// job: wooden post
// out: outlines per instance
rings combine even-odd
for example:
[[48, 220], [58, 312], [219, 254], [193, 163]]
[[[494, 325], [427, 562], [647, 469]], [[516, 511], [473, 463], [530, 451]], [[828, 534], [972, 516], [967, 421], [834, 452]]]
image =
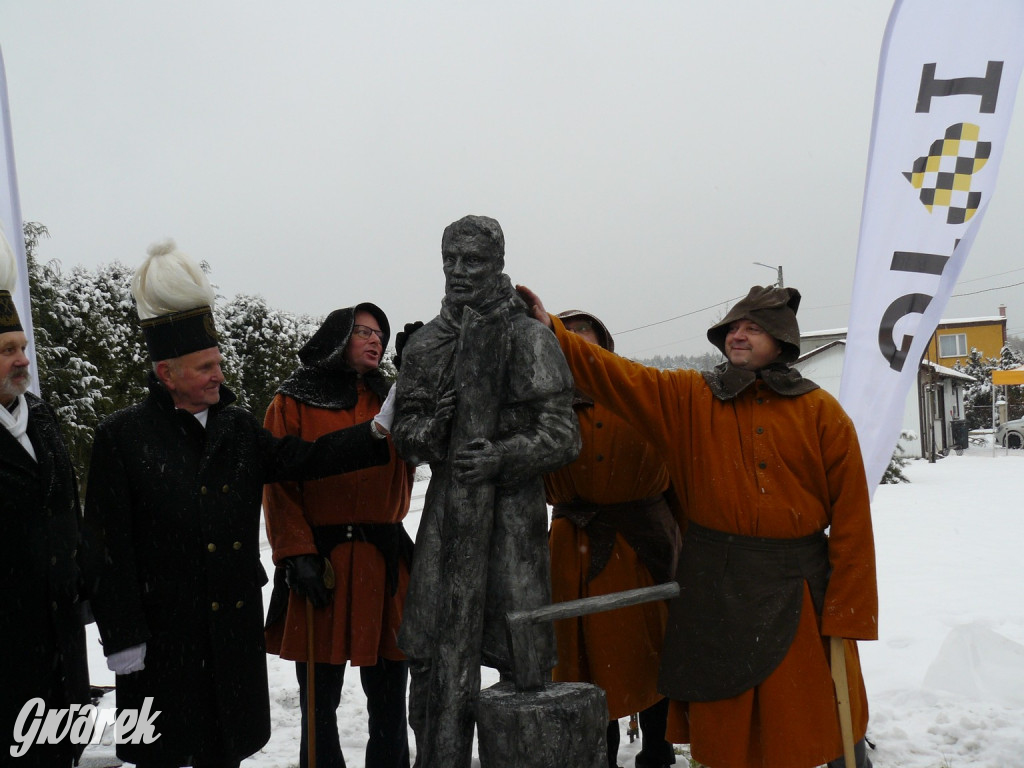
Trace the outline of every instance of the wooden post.
[[317, 764], [316, 751], [316, 708], [315, 675], [314, 609], [311, 599], [307, 598], [305, 602], [305, 610], [307, 637], [306, 713], [307, 719], [307, 760], [308, 768], [316, 768]]
[[857, 768], [856, 764], [851, 711], [845, 653], [845, 643], [843, 638], [832, 636], [830, 643], [830, 655], [832, 675], [835, 687], [836, 697], [846, 768]]
[[658, 600], [666, 600], [679, 596], [679, 585], [673, 581], [649, 587], [640, 588], [562, 602], [527, 611], [509, 612], [506, 617], [514, 679], [518, 690], [522, 691], [540, 688], [544, 681], [541, 679], [530, 627], [537, 623], [575, 617]]

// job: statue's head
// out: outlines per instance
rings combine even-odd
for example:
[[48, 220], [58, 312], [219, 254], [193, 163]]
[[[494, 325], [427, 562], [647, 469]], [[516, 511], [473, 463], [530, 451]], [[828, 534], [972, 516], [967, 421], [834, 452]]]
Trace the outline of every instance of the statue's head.
[[499, 223], [492, 218], [470, 215], [450, 224], [444, 231], [441, 244], [446, 298], [452, 305], [477, 308], [487, 301], [499, 287], [499, 280], [504, 268], [504, 237]]

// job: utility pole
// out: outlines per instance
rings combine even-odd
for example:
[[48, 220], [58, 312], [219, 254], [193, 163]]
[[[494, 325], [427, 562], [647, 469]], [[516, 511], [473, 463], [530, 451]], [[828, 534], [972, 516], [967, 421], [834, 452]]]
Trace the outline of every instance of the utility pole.
[[753, 264], [765, 267], [777, 272], [777, 280], [776, 285], [780, 288], [784, 288], [783, 273], [783, 269], [782, 265], [774, 266], [755, 261]]

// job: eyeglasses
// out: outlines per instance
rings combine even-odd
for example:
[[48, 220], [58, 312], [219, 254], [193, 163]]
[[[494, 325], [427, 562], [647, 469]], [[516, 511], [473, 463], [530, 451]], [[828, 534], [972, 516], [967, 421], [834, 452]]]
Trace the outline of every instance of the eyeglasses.
[[364, 325], [355, 324], [353, 327], [352, 335], [362, 340], [366, 340], [370, 339], [371, 335], [375, 335], [383, 345], [384, 339], [384, 332], [380, 330], [374, 329]]
[[586, 333], [595, 331], [592, 323], [585, 321], [578, 321], [566, 326], [567, 330], [573, 333]]

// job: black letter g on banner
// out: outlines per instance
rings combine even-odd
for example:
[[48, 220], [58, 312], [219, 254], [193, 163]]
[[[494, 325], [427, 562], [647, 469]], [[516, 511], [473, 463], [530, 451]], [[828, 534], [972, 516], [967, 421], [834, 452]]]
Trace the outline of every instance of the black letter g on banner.
[[933, 297], [926, 294], [915, 293], [902, 296], [891, 303], [883, 315], [878, 336], [880, 350], [892, 369], [898, 372], [902, 370], [914, 336], [904, 334], [901, 346], [897, 349], [893, 334], [897, 321], [908, 314], [917, 313], [922, 314], [930, 303]]

